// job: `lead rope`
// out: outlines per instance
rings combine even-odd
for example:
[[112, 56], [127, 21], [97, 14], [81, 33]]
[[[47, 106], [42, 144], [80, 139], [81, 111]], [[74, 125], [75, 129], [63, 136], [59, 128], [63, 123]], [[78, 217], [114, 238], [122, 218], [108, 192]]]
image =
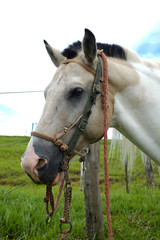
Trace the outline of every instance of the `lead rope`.
[[[56, 200], [55, 204], [54, 202], [54, 198], [52, 192], [52, 186], [47, 186], [46, 189], [46, 198], [45, 196], [44, 201], [46, 204], [46, 211], [48, 215], [48, 217], [46, 221], [46, 223], [49, 223], [51, 219], [53, 216], [54, 212], [56, 209], [58, 205], [62, 191], [64, 183], [64, 178], [61, 182], [61, 183], [58, 194]], [[52, 211], [49, 211], [49, 204], [50, 202], [51, 210]]]
[[103, 71], [104, 82], [103, 80], [104, 88], [104, 163], [105, 181], [105, 187], [106, 205], [107, 218], [108, 230], [108, 234], [109, 240], [112, 240], [112, 228], [111, 219], [110, 206], [109, 189], [109, 178], [108, 161], [108, 138], [107, 133], [108, 125], [107, 127], [108, 119], [108, 113], [107, 115], [108, 109], [108, 64], [107, 59], [104, 53], [101, 51], [99, 54], [101, 55], [103, 62]]
[[[69, 163], [70, 157], [69, 157], [66, 155], [63, 162], [62, 161], [61, 168], [64, 172], [64, 178], [66, 182], [65, 184], [64, 201], [64, 207], [63, 216], [60, 220], [60, 228], [62, 235], [60, 239], [58, 240], [65, 240], [67, 236], [67, 235], [72, 229], [72, 225], [70, 221], [70, 210], [72, 194], [72, 188], [71, 179], [70, 181], [68, 173]], [[67, 230], [63, 229], [62, 226], [62, 225], [67, 224], [69, 225], [69, 229]]]
[[[52, 192], [52, 186], [47, 186], [46, 189], [46, 198], [45, 196], [44, 201], [46, 204], [46, 211], [48, 215], [48, 218], [46, 222], [49, 222], [52, 217], [54, 213], [54, 209], [55, 211], [54, 206], [54, 200]], [[51, 206], [51, 211], [49, 211], [49, 202]]]
[[[61, 168], [64, 172], [64, 178], [61, 183], [57, 197], [55, 204], [52, 192], [52, 186], [47, 186], [46, 189], [46, 198], [45, 196], [44, 201], [46, 204], [46, 211], [48, 215], [47, 221], [45, 222], [49, 223], [58, 205], [59, 200], [61, 195], [64, 183], [64, 181], [66, 181], [65, 185], [64, 200], [64, 207], [63, 216], [60, 220], [60, 228], [62, 235], [60, 239], [58, 240], [65, 240], [67, 236], [67, 235], [72, 229], [72, 225], [70, 221], [70, 210], [72, 194], [72, 186], [71, 181], [68, 174], [69, 162], [70, 158], [67, 156], [66, 155], [62, 164], [61, 163]], [[68, 230], [64, 230], [62, 227], [63, 224], [67, 224], [69, 225], [69, 229]], [[49, 202], [51, 206], [51, 211], [49, 211]]]

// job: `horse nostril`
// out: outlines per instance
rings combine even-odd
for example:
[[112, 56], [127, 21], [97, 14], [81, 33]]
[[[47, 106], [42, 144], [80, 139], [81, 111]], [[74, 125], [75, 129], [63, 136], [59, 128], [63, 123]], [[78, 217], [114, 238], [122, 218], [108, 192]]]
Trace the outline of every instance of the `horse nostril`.
[[44, 158], [40, 158], [38, 161], [38, 162], [35, 168], [38, 169], [42, 168], [43, 166], [47, 164], [47, 160]]

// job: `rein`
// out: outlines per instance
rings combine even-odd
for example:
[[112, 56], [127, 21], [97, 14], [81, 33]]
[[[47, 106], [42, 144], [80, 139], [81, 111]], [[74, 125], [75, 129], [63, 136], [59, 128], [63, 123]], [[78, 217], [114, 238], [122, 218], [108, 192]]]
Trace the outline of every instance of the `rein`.
[[108, 230], [108, 234], [109, 240], [112, 240], [112, 235], [113, 237], [112, 230], [111, 219], [110, 206], [109, 189], [109, 178], [108, 161], [108, 137], [107, 133], [108, 125], [108, 89], [108, 63], [104, 53], [102, 52], [101, 51], [101, 55], [103, 62], [103, 67], [104, 73], [103, 71], [104, 83], [104, 165], [105, 183], [105, 187], [106, 205], [107, 218]]
[[[72, 226], [69, 220], [70, 218], [70, 212], [69, 214], [70, 208], [72, 191], [72, 187], [68, 175], [69, 160], [70, 160], [72, 154], [76, 154], [84, 157], [85, 155], [75, 150], [78, 141], [81, 135], [84, 131], [88, 123], [88, 120], [91, 114], [91, 108], [96, 102], [97, 95], [101, 93], [99, 86], [99, 83], [102, 78], [102, 71], [100, 55], [103, 63], [103, 73], [104, 77], [103, 81], [104, 85], [104, 157], [105, 179], [105, 185], [106, 207], [107, 214], [108, 234], [109, 240], [112, 240], [112, 234], [111, 217], [110, 210], [109, 189], [109, 185], [108, 162], [108, 158], [107, 135], [107, 126], [108, 120], [107, 116], [108, 106], [108, 65], [106, 57], [102, 50], [98, 50], [98, 62], [96, 71], [95, 71], [82, 62], [75, 59], [68, 59], [60, 64], [74, 63], [78, 64], [90, 73], [95, 76], [92, 88], [92, 91], [89, 97], [85, 107], [83, 113], [72, 125], [68, 127], [64, 127], [64, 129], [54, 137], [40, 132], [34, 131], [31, 132], [31, 136], [35, 136], [46, 140], [52, 142], [57, 146], [59, 146], [61, 151], [64, 151], [64, 159], [61, 165], [61, 169], [64, 171], [66, 183], [65, 188], [66, 188], [65, 193], [65, 201], [64, 212], [63, 216], [60, 221], [61, 222], [60, 227], [61, 233], [62, 231], [62, 236], [61, 240], [66, 238], [67, 233], [71, 232]], [[45, 202], [46, 200], [47, 204], [46, 207], [49, 217], [52, 217], [55, 209], [54, 201], [52, 196], [52, 192], [51, 190], [52, 186], [47, 186]], [[69, 131], [71, 129], [76, 126], [77, 126], [75, 131], [69, 144], [64, 143], [61, 138], [66, 135]], [[70, 226], [70, 230], [62, 230], [62, 224], [67, 222]], [[48, 202], [49, 200], [52, 208], [50, 214], [48, 208]], [[60, 192], [58, 196], [60, 199]]]

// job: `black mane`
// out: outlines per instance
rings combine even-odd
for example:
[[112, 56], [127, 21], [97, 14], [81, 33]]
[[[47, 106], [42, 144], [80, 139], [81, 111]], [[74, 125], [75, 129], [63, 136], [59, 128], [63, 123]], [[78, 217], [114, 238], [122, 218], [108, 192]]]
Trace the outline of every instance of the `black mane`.
[[[119, 58], [122, 59], [126, 60], [126, 57], [124, 49], [120, 46], [115, 44], [111, 44], [97, 43], [97, 47], [100, 51], [102, 48], [106, 56]], [[82, 49], [82, 43], [80, 41], [76, 41], [78, 42], [75, 42], [71, 45], [68, 46], [68, 48], [64, 49], [62, 53], [63, 55], [69, 59], [71, 59], [77, 56], [78, 52], [80, 52]]]

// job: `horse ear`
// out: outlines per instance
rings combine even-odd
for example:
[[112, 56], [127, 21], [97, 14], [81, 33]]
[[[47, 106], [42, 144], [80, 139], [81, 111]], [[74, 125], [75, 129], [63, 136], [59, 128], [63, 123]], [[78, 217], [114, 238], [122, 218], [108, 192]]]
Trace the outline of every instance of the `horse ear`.
[[54, 48], [52, 48], [44, 39], [44, 43], [47, 51], [52, 61], [57, 68], [64, 59], [65, 61], [65, 58], [61, 53], [60, 51]]
[[91, 65], [93, 64], [97, 54], [97, 49], [96, 40], [94, 34], [90, 31], [91, 30], [85, 29], [85, 33], [82, 44], [84, 54], [85, 58], [86, 59], [88, 64]]

